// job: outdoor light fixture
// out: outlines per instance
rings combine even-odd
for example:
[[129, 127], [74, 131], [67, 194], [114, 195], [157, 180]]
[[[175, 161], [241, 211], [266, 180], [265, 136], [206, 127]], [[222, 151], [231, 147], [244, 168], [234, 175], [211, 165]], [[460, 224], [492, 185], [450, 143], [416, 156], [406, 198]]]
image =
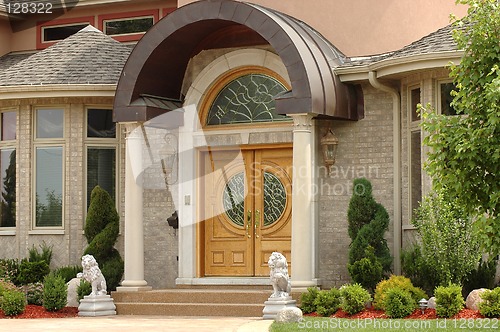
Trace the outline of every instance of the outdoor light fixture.
[[423, 315], [425, 310], [426, 308], [427, 310], [428, 304], [428, 300], [427, 300], [424, 298], [422, 298], [419, 302], [419, 306], [422, 312]]
[[328, 129], [328, 132], [321, 139], [320, 143], [322, 147], [323, 157], [325, 165], [328, 169], [329, 174], [330, 172], [330, 168], [335, 164], [337, 148], [339, 141], [331, 129]]
[[164, 137], [165, 142], [161, 151], [162, 158], [161, 160], [161, 164], [165, 179], [166, 184], [169, 185], [173, 184], [177, 182], [177, 165], [178, 161], [177, 138], [173, 133], [167, 133]]

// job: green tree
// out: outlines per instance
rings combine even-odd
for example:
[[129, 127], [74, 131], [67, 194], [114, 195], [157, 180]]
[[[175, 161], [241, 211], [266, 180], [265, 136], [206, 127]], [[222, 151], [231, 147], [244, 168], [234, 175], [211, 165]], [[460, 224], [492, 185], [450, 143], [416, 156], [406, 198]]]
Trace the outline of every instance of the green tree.
[[116, 210], [114, 202], [108, 192], [97, 185], [92, 191], [91, 196], [90, 205], [88, 210], [84, 232], [86, 239], [89, 244], [84, 253], [93, 255], [98, 263], [107, 283], [108, 291], [114, 290], [119, 284], [123, 275], [124, 267], [123, 261], [119, 253], [114, 247], [119, 234], [119, 216]]
[[352, 240], [349, 252], [349, 259], [348, 270], [354, 282], [359, 283], [363, 286], [372, 290], [383, 277], [384, 272], [389, 272], [391, 269], [392, 258], [384, 235], [388, 229], [389, 221], [389, 216], [385, 208], [380, 204], [375, 201], [372, 195], [372, 187], [370, 181], [364, 178], [360, 178], [353, 181], [353, 194], [350, 201], [347, 214], [348, 220], [348, 233]]
[[436, 188], [446, 187], [451, 197], [457, 197], [458, 203], [464, 207], [466, 213], [475, 216], [477, 228], [481, 230], [483, 248], [494, 255], [500, 254], [500, 113], [500, 3], [496, 0], [457, 0], [457, 2], [469, 6], [468, 15], [462, 19], [455, 19], [454, 38], [458, 46], [464, 53], [459, 64], [452, 64], [450, 74], [456, 87], [452, 104], [459, 116], [449, 116], [439, 115], [429, 106], [421, 109], [422, 127], [428, 134], [423, 143], [431, 148], [425, 170], [432, 176]]
[[465, 279], [476, 267], [481, 257], [479, 238], [475, 229], [463, 206], [450, 196], [446, 190], [442, 189], [438, 192], [433, 192], [424, 198], [416, 212], [416, 217], [413, 222], [421, 239], [421, 249], [426, 271], [430, 271], [429, 278], [434, 275], [436, 284], [432, 286], [446, 286], [451, 283], [462, 285]]

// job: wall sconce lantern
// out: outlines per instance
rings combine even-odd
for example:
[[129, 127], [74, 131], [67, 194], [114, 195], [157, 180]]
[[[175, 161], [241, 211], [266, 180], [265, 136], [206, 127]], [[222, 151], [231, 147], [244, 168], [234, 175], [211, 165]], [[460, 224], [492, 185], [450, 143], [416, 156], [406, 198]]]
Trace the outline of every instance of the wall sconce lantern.
[[336, 154], [339, 141], [331, 129], [329, 129], [325, 136], [322, 137], [320, 143], [322, 147], [323, 157], [324, 163], [327, 168], [330, 174], [330, 168], [335, 164], [336, 158]]
[[161, 151], [162, 158], [161, 161], [162, 170], [164, 174], [166, 184], [169, 185], [177, 183], [177, 166], [178, 160], [177, 139], [176, 135], [171, 133], [167, 133], [164, 137], [165, 142], [162, 150]]

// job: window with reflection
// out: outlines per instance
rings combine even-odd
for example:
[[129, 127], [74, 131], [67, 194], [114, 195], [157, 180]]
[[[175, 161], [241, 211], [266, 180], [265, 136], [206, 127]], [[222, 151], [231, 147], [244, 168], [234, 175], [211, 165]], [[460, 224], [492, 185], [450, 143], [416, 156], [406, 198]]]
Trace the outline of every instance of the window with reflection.
[[0, 193], [0, 228], [16, 227], [16, 131], [17, 111], [7, 111], [0, 113]]
[[35, 227], [51, 227], [62, 226], [63, 182], [63, 148], [60, 146], [53, 146], [49, 147], [37, 147], [35, 150], [36, 170], [35, 201]]
[[457, 113], [455, 109], [452, 104], [452, 102], [454, 98], [452, 94], [452, 92], [455, 88], [454, 84], [450, 82], [451, 83], [443, 83], [439, 84], [440, 86], [440, 99], [441, 103], [440, 104], [441, 114], [448, 115], [450, 116], [457, 115]]
[[87, 209], [90, 204], [90, 196], [94, 187], [98, 185], [109, 193], [111, 197], [115, 200], [117, 196], [116, 191], [116, 180], [117, 164], [116, 166], [118, 141], [116, 133], [116, 123], [113, 122], [112, 115], [112, 109], [104, 108], [89, 108], [87, 111], [87, 127], [86, 160], [86, 187]]
[[63, 138], [64, 130], [64, 109], [37, 109], [36, 112], [36, 139], [44, 139]]

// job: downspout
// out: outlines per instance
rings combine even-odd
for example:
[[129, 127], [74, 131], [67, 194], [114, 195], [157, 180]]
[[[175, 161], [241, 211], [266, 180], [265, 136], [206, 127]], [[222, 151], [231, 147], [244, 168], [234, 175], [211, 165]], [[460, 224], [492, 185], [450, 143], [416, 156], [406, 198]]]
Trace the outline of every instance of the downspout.
[[401, 249], [402, 243], [401, 239], [402, 233], [401, 188], [401, 132], [400, 128], [401, 118], [401, 100], [399, 92], [392, 87], [380, 83], [377, 77], [377, 73], [374, 71], [369, 71], [369, 81], [372, 86], [377, 89], [391, 94], [393, 101], [393, 185], [393, 190], [394, 228], [393, 235], [394, 273], [398, 275], [401, 274]]

